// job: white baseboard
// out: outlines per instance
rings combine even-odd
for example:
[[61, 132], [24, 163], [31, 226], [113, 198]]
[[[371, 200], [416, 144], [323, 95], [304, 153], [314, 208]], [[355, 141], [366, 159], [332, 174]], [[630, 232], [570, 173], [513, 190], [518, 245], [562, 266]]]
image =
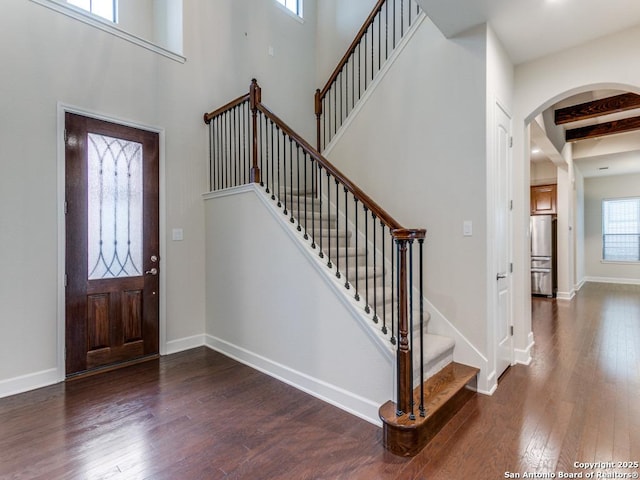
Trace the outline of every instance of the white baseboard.
[[208, 334], [205, 341], [206, 346], [225, 355], [281, 381], [375, 425], [382, 426], [378, 414], [379, 404], [336, 386], [315, 378], [240, 347]]
[[558, 291], [556, 294], [556, 299], [561, 300], [570, 300], [575, 296], [575, 292], [576, 291], [572, 290], [568, 292], [562, 292]]
[[59, 378], [59, 373], [57, 368], [50, 369], [1, 381], [0, 382], [0, 398], [6, 397], [51, 385], [61, 382], [63, 379]]
[[200, 334], [202, 335], [197, 335], [180, 339], [170, 341], [166, 343], [165, 351], [164, 355], [168, 355], [180, 352], [206, 345], [205, 344], [205, 334]]
[[603, 283], [622, 284], [636, 285], [640, 285], [640, 279], [624, 278], [602, 277], [596, 277], [590, 276], [585, 278], [585, 282]]
[[527, 345], [526, 349], [514, 349], [515, 359], [516, 364], [529, 365], [532, 360], [531, 351], [535, 343], [534, 338], [533, 332], [530, 332], [528, 336]]

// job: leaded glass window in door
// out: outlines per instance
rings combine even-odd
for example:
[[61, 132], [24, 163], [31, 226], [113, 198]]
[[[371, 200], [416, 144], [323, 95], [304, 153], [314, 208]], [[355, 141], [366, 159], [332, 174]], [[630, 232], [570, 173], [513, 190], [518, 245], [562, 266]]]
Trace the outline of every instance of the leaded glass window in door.
[[88, 164], [88, 280], [142, 276], [142, 215], [143, 199], [142, 144], [98, 134], [89, 133], [87, 138]]

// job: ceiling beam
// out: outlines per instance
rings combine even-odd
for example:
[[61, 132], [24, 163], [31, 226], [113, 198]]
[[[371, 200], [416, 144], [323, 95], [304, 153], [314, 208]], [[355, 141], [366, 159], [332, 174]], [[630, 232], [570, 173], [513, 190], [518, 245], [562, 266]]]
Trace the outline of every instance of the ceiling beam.
[[556, 125], [564, 124], [577, 121], [638, 108], [640, 108], [640, 95], [631, 93], [627, 93], [567, 107], [561, 109], [555, 110], [555, 121]]
[[574, 129], [566, 130], [566, 140], [567, 142], [594, 138], [616, 134], [640, 129], [640, 116], [633, 117], [600, 124], [592, 125]]

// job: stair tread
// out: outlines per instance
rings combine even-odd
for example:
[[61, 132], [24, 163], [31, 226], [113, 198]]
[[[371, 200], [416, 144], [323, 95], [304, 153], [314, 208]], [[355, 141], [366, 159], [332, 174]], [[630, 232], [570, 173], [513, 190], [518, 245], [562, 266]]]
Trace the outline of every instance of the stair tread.
[[[477, 368], [453, 362], [425, 381], [424, 385], [425, 399], [425, 409], [426, 413], [424, 417], [417, 414], [415, 420], [411, 420], [408, 415], [396, 416], [396, 404], [390, 401], [384, 404], [380, 409], [380, 417], [384, 422], [396, 425], [414, 428], [427, 421], [446, 406], [447, 401], [452, 398], [460, 391], [476, 376], [479, 371]], [[414, 401], [416, 406], [420, 404], [420, 389], [418, 386], [414, 391]]]

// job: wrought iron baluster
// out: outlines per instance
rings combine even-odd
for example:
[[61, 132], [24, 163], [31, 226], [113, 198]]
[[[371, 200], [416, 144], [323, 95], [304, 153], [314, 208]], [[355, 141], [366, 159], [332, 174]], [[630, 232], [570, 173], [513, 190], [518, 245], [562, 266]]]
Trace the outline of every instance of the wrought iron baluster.
[[[296, 164], [297, 184], [298, 188], [297, 197], [297, 211], [298, 221], [297, 230], [300, 231], [302, 230], [301, 223], [302, 225], [301, 218], [302, 220], [300, 201], [301, 194], [300, 189], [300, 146], [296, 141]], [[306, 181], [306, 154], [304, 158], [305, 166], [304, 191], [306, 196], [307, 185]], [[304, 223], [305, 234], [306, 236], [307, 225], [307, 221], [306, 212], [305, 210]]]
[[281, 176], [281, 158], [280, 151], [281, 153], [280, 144], [280, 128], [276, 123], [277, 154], [277, 206], [282, 208], [282, 204], [281, 200], [282, 196], [281, 189], [282, 185]]
[[[247, 108], [245, 112], [245, 132], [251, 132], [251, 128], [249, 124], [251, 117], [249, 105], [247, 102]], [[247, 169], [249, 176], [248, 180], [251, 181], [251, 154], [249, 154], [247, 162]], [[262, 171], [264, 170], [264, 166], [261, 162], [260, 167], [260, 186], [264, 188], [264, 178], [262, 178]], [[249, 140], [245, 134], [245, 156], [249, 146]], [[262, 142], [260, 142], [260, 149], [262, 149]], [[262, 124], [260, 124], [260, 129], [262, 129]]]
[[[318, 199], [320, 203], [319, 216], [319, 230], [320, 234], [319, 253], [319, 257], [322, 258], [324, 257], [323, 244], [323, 211], [322, 188], [322, 170], [323, 168], [321, 164], [318, 164], [318, 171], [317, 175], [318, 183], [319, 190]], [[329, 225], [329, 222], [326, 223]]]
[[377, 293], [377, 257], [376, 253], [377, 249], [376, 234], [376, 223], [377, 217], [372, 211], [373, 229], [373, 278], [374, 310], [373, 322], [376, 324], [379, 322], [378, 312]]
[[267, 123], [267, 117], [264, 117], [264, 129], [262, 126], [262, 118], [260, 124], [260, 145], [264, 145], [264, 154], [265, 174], [260, 176], [262, 181], [264, 178], [265, 192], [269, 193], [269, 139], [266, 132], [268, 124]]
[[293, 215], [293, 192], [294, 188], [293, 179], [293, 170], [294, 166], [293, 159], [294, 159], [293, 154], [293, 138], [289, 137], [289, 166], [290, 170], [289, 174], [290, 176], [290, 181], [289, 186], [290, 184], [289, 206], [288, 206], [290, 214], [290, 224], [295, 222]]
[[361, 50], [362, 42], [361, 40], [358, 44], [358, 99], [359, 101], [362, 95], [361, 90], [361, 81], [362, 83], [361, 74]]
[[367, 43], [368, 27], [365, 31], [363, 38], [364, 42], [365, 57], [364, 62], [364, 90], [366, 91], [367, 87], [368, 71], [367, 58], [368, 60], [368, 41]]
[[424, 306], [423, 273], [423, 251], [424, 239], [420, 238], [418, 241], [419, 247], [419, 292], [420, 296], [419, 300], [420, 306], [420, 364], [420, 406], [419, 408], [421, 417], [425, 417], [426, 413], [424, 403], [424, 380], [425, 382], [424, 373]]
[[369, 250], [368, 235], [368, 210], [367, 206], [363, 204], [365, 223], [365, 304], [365, 311], [368, 315], [370, 313], [369, 298], [369, 271], [368, 254]]
[[287, 203], [287, 146], [286, 135], [284, 131], [282, 131], [283, 155], [282, 153], [283, 163], [283, 194], [282, 199], [283, 207], [283, 213], [285, 216], [289, 214], [287, 206], [291, 207]]
[[340, 249], [339, 244], [339, 187], [339, 182], [337, 178], [335, 178], [335, 204], [336, 224], [336, 228], [335, 241], [336, 239], [335, 248], [335, 254], [336, 276], [337, 278], [341, 278], [341, 274], [339, 266]]
[[396, 45], [396, 0], [393, 0], [393, 49], [395, 49]]
[[390, 248], [391, 256], [391, 309], [391, 337], [390, 341], [392, 345], [396, 345], [396, 326], [395, 321], [396, 317], [395, 298], [395, 276], [394, 245], [394, 239], [390, 232], [391, 250]]
[[[312, 205], [311, 204], [312, 229], [312, 248], [315, 249], [316, 247], [315, 239], [317, 234], [316, 230], [315, 213], [316, 191], [316, 168], [314, 162], [315, 162], [314, 158], [310, 157], [311, 169], [311, 180], [312, 186], [311, 188], [312, 192], [311, 199]], [[307, 175], [307, 171], [306, 152], [304, 154], [304, 162], [305, 188], [305, 192], [307, 191], [306, 182]], [[308, 239], [306, 224], [305, 225], [305, 239]], [[321, 232], [322, 226], [322, 222], [320, 222], [319, 228]], [[306, 213], [306, 201], [305, 204], [305, 218], [307, 218]]]
[[401, 33], [400, 38], [403, 38], [404, 32], [404, 0], [401, 0], [401, 15], [400, 13], [401, 19]]
[[338, 130], [338, 88], [336, 85], [336, 80], [334, 80], [333, 85], [333, 111], [334, 109], [333, 116], [333, 128], [330, 139], [335, 135]]
[[352, 95], [351, 94], [352, 104], [352, 111], [353, 109], [356, 101], [355, 96], [355, 56], [352, 55], [351, 64], [351, 69], [352, 87], [351, 91]]
[[380, 10], [377, 15], [378, 23], [378, 71], [382, 70], [381, 69], [381, 62], [382, 64], [381, 57], [381, 34], [382, 18]]
[[209, 186], [209, 191], [213, 191], [213, 181], [212, 181], [214, 169], [213, 160], [213, 148], [214, 146], [212, 129], [216, 122], [210, 122], [208, 126], [209, 144], [209, 176], [208, 180]]
[[[396, 375], [397, 397], [398, 407], [396, 413], [397, 416], [401, 416], [404, 412], [400, 408], [399, 404], [402, 397], [401, 381], [402, 375], [401, 376], [400, 346], [400, 342], [398, 342], [397, 351], [396, 369], [397, 369]], [[396, 258], [398, 262], [396, 270], [397, 275], [396, 284], [399, 286], [401, 282], [400, 274], [401, 270], [401, 244], [400, 240], [396, 240]], [[401, 307], [400, 302], [400, 295], [398, 295], [397, 313], [398, 321], [398, 339], [401, 339], [400, 324]]]
[[[330, 231], [329, 227], [327, 234], [328, 248], [327, 263], [327, 267], [332, 268], [333, 265], [331, 260], [332, 254], [331, 240]], [[327, 180], [327, 213], [329, 221], [331, 221], [330, 218], [330, 174], [327, 170], [326, 174]]]
[[[260, 184], [263, 188], [265, 186], [265, 182], [268, 186], [268, 168], [265, 172], [264, 163], [264, 156], [263, 152], [264, 148], [264, 143], [262, 122], [258, 120], [257, 125], [259, 125], [259, 134], [260, 156], [260, 161], [261, 179]], [[266, 189], [267, 194], [269, 192], [268, 187]]]
[[382, 263], [382, 316], [383, 324], [382, 329], [382, 333], [386, 335], [388, 331], [387, 327], [386, 306], [386, 287], [385, 283], [386, 275], [386, 268], [385, 245], [385, 226], [384, 222], [380, 221], [381, 231], [381, 241], [382, 253], [381, 251]]
[[349, 246], [348, 237], [348, 191], [346, 187], [344, 187], [344, 191], [345, 219], [345, 245], [344, 249], [345, 253], [345, 288], [348, 289], [350, 288], [349, 279], [349, 259], [348, 250]]
[[322, 144], [323, 150], [327, 143], [326, 139], [327, 133], [327, 123], [326, 104], [326, 97], [322, 99], [323, 109], [323, 142]]
[[276, 152], [274, 148], [275, 147], [274, 140], [274, 124], [272, 120], [269, 120], [270, 122], [271, 151], [271, 176], [272, 186], [271, 193], [272, 193], [271, 197], [272, 201], [276, 199], [275, 192], [275, 184], [276, 180], [275, 177], [276, 173], [275, 166], [275, 162]]
[[388, 40], [389, 32], [389, 1], [388, 1], [386, 2], [385, 3], [385, 62], [388, 58], [389, 54], [389, 38]]
[[342, 125], [344, 117], [343, 116], [343, 90], [342, 86], [343, 78], [343, 70], [342, 68], [339, 74], [339, 81], [340, 101], [340, 125]]
[[240, 161], [239, 156], [240, 138], [238, 124], [238, 107], [233, 108], [233, 118], [234, 124], [233, 131], [234, 129], [233, 135], [237, 137], [234, 143], [235, 153], [235, 161], [234, 159], [235, 167], [235, 174], [234, 181], [236, 186], [239, 185], [239, 173]]
[[354, 265], [355, 275], [355, 293], [354, 297], [356, 301], [360, 301], [359, 288], [358, 247], [358, 239], [359, 235], [358, 222], [358, 218], [359, 214], [358, 209], [358, 198], [354, 196], [355, 227], [354, 229], [355, 241]]
[[374, 66], [375, 68], [374, 59], [374, 53], [375, 55], [374, 49], [375, 51], [374, 45], [375, 43], [374, 26], [372, 23], [371, 30], [371, 81], [373, 80], [374, 76]]
[[[408, 287], [409, 299], [409, 331], [408, 331], [410, 350], [410, 366], [409, 370], [411, 373], [411, 391], [413, 391], [413, 351], [414, 347], [413, 330], [414, 319], [413, 308], [413, 240], [408, 240], [409, 248], [409, 283]], [[409, 417], [411, 420], [415, 420], [414, 405], [413, 394], [410, 401], [411, 412]]]

